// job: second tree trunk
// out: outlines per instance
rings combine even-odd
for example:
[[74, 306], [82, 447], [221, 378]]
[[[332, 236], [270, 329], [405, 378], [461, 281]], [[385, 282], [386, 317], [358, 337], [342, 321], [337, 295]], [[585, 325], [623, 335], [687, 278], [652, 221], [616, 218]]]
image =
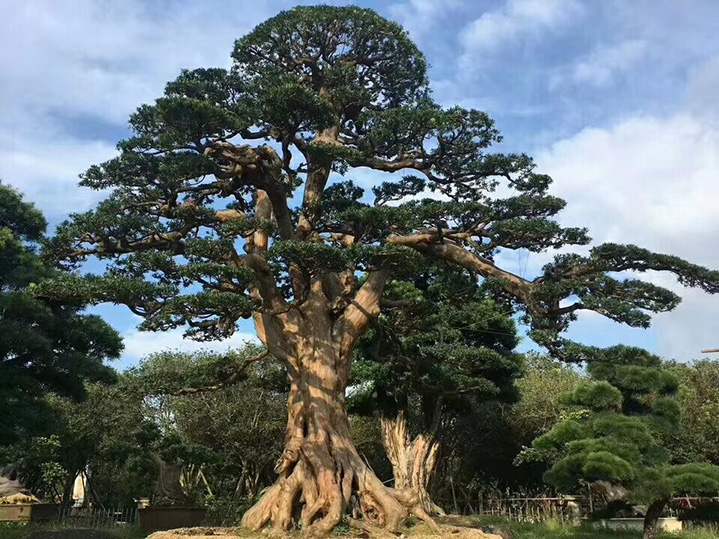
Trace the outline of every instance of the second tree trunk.
[[430, 431], [421, 433], [413, 439], [410, 438], [406, 409], [401, 407], [394, 413], [382, 413], [381, 418], [381, 426], [382, 440], [392, 467], [394, 475], [394, 485], [396, 489], [413, 489], [419, 497], [423, 510], [432, 515], [445, 515], [445, 511], [431, 499], [429, 492], [429, 486], [431, 478], [437, 463], [440, 445], [435, 432]]

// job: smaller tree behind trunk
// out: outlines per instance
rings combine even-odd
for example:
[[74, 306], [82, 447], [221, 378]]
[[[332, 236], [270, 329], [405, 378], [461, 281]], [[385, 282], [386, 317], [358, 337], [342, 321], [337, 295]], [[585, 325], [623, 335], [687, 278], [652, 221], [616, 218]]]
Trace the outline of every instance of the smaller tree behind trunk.
[[444, 510], [432, 500], [429, 491], [429, 484], [436, 466], [440, 451], [440, 442], [438, 436], [440, 421], [440, 412], [441, 402], [437, 403], [436, 410], [433, 416], [431, 425], [412, 438], [410, 434], [408, 422], [408, 412], [405, 399], [402, 406], [393, 409], [384, 409], [380, 416], [382, 441], [393, 469], [394, 477], [394, 488], [399, 489], [412, 488], [419, 496], [422, 507], [428, 514], [445, 516]]
[[470, 409], [471, 400], [512, 400], [514, 396], [513, 382], [520, 370], [520, 356], [511, 351], [517, 343], [516, 330], [509, 307], [493, 301], [491, 292], [485, 289], [467, 272], [450, 270], [429, 265], [413, 279], [405, 281], [391, 281], [386, 288], [383, 299], [387, 314], [380, 317], [359, 347], [353, 371], [354, 387], [350, 400], [350, 412], [369, 414], [377, 413], [380, 417], [382, 441], [393, 469], [395, 489], [412, 488], [419, 496], [424, 510], [430, 514], [444, 514], [444, 510], [431, 500], [430, 487], [442, 447], [442, 428], [454, 416]]

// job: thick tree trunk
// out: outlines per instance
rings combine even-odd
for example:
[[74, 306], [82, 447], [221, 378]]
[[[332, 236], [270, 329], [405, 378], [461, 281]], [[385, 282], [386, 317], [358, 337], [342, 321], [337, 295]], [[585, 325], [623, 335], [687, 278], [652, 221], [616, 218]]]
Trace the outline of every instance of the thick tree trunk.
[[393, 469], [394, 477], [394, 486], [398, 489], [412, 489], [417, 493], [423, 510], [431, 515], [445, 516], [444, 510], [433, 502], [429, 494], [428, 487], [437, 462], [439, 451], [439, 442], [433, 432], [422, 433], [413, 440], [410, 439], [407, 422], [407, 414], [406, 409], [400, 408], [394, 415], [386, 414], [381, 414], [381, 427], [382, 441]]
[[666, 499], [660, 499], [651, 503], [648, 508], [645, 516], [643, 528], [643, 539], [656, 539], [659, 534], [658, 525], [657, 527], [658, 521], [666, 505], [667, 501]]
[[[299, 527], [313, 534], [327, 534], [340, 523], [343, 515], [351, 510], [353, 517], [363, 516], [362, 527], [397, 531], [410, 513], [433, 524], [430, 517], [423, 511], [416, 493], [409, 489], [402, 490], [385, 487], [360, 457], [350, 438], [345, 402], [345, 391], [349, 376], [351, 349], [343, 335], [337, 335], [336, 327], [324, 309], [312, 309], [311, 297], [305, 304], [302, 319], [280, 320], [282, 327], [271, 318], [255, 319], [259, 335], [273, 354], [286, 362], [290, 378], [288, 423], [283, 452], [275, 467], [280, 478], [244, 516], [242, 524], [249, 529], [258, 530], [270, 524], [277, 532]], [[293, 329], [290, 322], [298, 324]]]

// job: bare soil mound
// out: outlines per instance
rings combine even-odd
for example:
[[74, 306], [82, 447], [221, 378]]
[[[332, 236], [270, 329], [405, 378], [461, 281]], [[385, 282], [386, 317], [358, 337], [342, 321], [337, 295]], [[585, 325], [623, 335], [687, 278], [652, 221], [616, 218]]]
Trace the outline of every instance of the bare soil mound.
[[42, 531], [33, 531], [28, 537], [28, 539], [116, 539], [116, 536], [107, 531], [94, 529], [66, 529], [68, 530]]
[[219, 528], [200, 527], [196, 528], [183, 528], [172, 530], [155, 532], [146, 539], [216, 539], [219, 537], [250, 537], [254, 535], [259, 537], [261, 535], [238, 528]]
[[[241, 538], [262, 537], [266, 536], [238, 528], [184, 528], [173, 530], [153, 533], [146, 539], [217, 539], [223, 537]], [[424, 525], [417, 525], [400, 537], [420, 538], [465, 539], [507, 539], [502, 534], [488, 533], [477, 528], [447, 525], [441, 525], [441, 535]], [[372, 534], [358, 532], [351, 537], [372, 537]], [[383, 538], [391, 535], [387, 533], [379, 536]], [[287, 538], [297, 536], [292, 534], [287, 534]]]

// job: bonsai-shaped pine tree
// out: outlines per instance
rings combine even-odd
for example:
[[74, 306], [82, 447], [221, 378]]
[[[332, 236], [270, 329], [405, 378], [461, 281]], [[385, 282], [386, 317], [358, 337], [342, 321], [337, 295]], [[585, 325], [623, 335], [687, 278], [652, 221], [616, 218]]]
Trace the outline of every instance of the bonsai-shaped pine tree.
[[572, 392], [566, 395], [566, 403], [576, 408], [575, 412], [533, 443], [532, 451], [554, 462], [545, 475], [545, 480], [566, 492], [574, 492], [584, 483], [599, 483], [627, 501], [648, 504], [644, 524], [644, 538], [655, 538], [657, 533], [657, 521], [671, 497], [679, 495], [714, 495], [719, 489], [719, 467], [703, 463], [672, 464], [666, 443], [679, 427], [679, 407], [676, 399], [677, 379], [663, 364], [660, 358], [641, 349], [617, 346], [596, 355], [588, 366], [589, 380], [582, 383]]
[[[240, 318], [252, 317], [260, 342], [287, 367], [291, 388], [285, 449], [277, 464], [278, 481], [244, 517], [244, 525], [257, 530], [269, 524], [282, 531], [299, 524], [313, 533], [329, 533], [351, 506], [367, 525], [396, 531], [410, 512], [426, 519], [415, 492], [386, 488], [359, 456], [349, 436], [345, 397], [354, 346], [380, 312], [384, 287], [391, 279], [407, 277], [422, 257], [462, 267], [489, 281], [522, 310], [536, 340], [556, 353], [578, 357], [584, 352], [559, 336], [580, 310], [587, 309], [632, 326], [648, 326], [649, 313], [673, 309], [680, 298], [661, 287], [633, 278], [616, 278], [616, 272], [655, 270], [674, 272], [685, 285], [719, 292], [719, 273], [633, 246], [607, 244], [595, 247], [587, 256], [567, 254], [556, 257], [535, 280], [524, 279], [503, 268], [497, 253], [523, 248], [537, 252], [589, 242], [585, 229], [561, 227], [553, 218], [566, 204], [548, 193], [551, 178], [538, 172], [527, 155], [492, 153], [490, 146], [501, 138], [491, 119], [483, 112], [459, 107], [442, 108], [431, 99], [424, 57], [401, 27], [364, 8], [319, 6], [294, 8], [267, 20], [234, 44], [232, 69], [200, 69], [182, 72], [154, 104], [141, 106], [129, 121], [135, 135], [119, 143], [119, 156], [87, 170], [82, 185], [111, 192], [93, 211], [77, 215], [59, 228], [50, 252], [60, 259], [76, 264], [94, 255], [107, 267], [105, 274], [63, 279], [37, 289], [37, 293], [124, 304], [144, 319], [140, 328], [153, 331], [182, 327], [196, 340], [230, 336]], [[368, 198], [350, 182], [338, 183], [337, 176], [363, 170], [386, 173], [387, 181], [375, 187]]]
[[116, 374], [104, 361], [120, 356], [122, 345], [119, 335], [97, 316], [81, 314], [84, 304], [73, 301], [41, 300], [27, 291], [31, 284], [55, 276], [57, 272], [47, 265], [37, 253], [38, 244], [42, 239], [47, 225], [42, 213], [11, 187], [0, 183], [0, 411], [0, 448], [7, 456], [0, 455], [0, 461], [21, 456], [27, 447], [16, 447], [17, 452], [8, 446], [29, 441], [34, 436], [45, 435], [51, 421], [52, 411], [48, 409], [45, 398], [50, 392], [80, 401], [86, 395], [84, 383], [88, 381], [113, 382]]
[[428, 488], [440, 450], [441, 430], [458, 414], [470, 412], [470, 400], [512, 399], [514, 394], [512, 381], [520, 372], [521, 355], [511, 352], [518, 342], [512, 309], [493, 301], [487, 289], [479, 286], [475, 277], [465, 271], [434, 267], [420, 272], [404, 281], [394, 281], [387, 286], [381, 304], [385, 308], [358, 346], [353, 368], [354, 387], [350, 402], [351, 410], [365, 413], [378, 411], [380, 417], [382, 442], [392, 465], [395, 489], [411, 488], [419, 495], [422, 506], [429, 514], [445, 514], [431, 499]]

